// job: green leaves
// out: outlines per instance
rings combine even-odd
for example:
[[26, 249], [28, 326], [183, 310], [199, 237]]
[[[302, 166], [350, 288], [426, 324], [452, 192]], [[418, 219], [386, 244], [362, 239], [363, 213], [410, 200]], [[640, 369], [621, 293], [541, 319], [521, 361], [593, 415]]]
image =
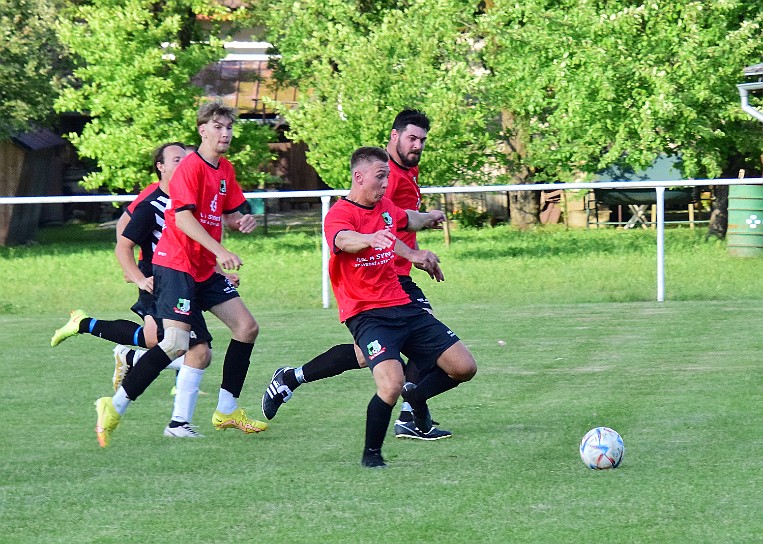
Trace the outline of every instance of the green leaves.
[[522, 161], [553, 179], [577, 171], [593, 173], [614, 162], [623, 161], [637, 168], [646, 166], [661, 152], [682, 154], [684, 173], [690, 177], [719, 176], [732, 154], [759, 155], [760, 144], [749, 145], [760, 138], [761, 126], [742, 115], [735, 86], [742, 78], [742, 67], [762, 61], [763, 47], [753, 33], [759, 30], [763, 15], [759, 8], [740, 1], [708, 2], [684, 1], [640, 3], [621, 1], [550, 2], [539, 0], [518, 3], [498, 0], [479, 22], [486, 39], [485, 62], [496, 76], [492, 99], [514, 115], [518, 131], [513, 135], [522, 138], [527, 149]]
[[485, 179], [482, 168], [495, 154], [494, 143], [487, 134], [487, 107], [481, 100], [483, 75], [475, 62], [474, 41], [469, 29], [472, 3], [460, 1], [360, 2], [303, 0], [297, 3], [275, 1], [268, 11], [269, 38], [280, 54], [279, 67], [288, 80], [298, 81], [300, 88], [307, 91], [298, 109], [282, 111], [290, 125], [290, 137], [307, 143], [310, 149], [308, 158], [327, 184], [333, 187], [348, 187], [350, 182], [348, 160], [353, 150], [362, 145], [386, 145], [393, 119], [400, 110], [413, 107], [424, 110], [433, 121], [422, 163], [423, 185], [444, 185]]
[[[80, 135], [67, 135], [82, 157], [94, 159], [100, 170], [85, 177], [83, 185], [88, 188], [133, 189], [151, 182], [151, 153], [154, 148], [166, 141], [198, 142], [194, 113], [204, 92], [192, 83], [192, 78], [206, 65], [223, 57], [224, 53], [217, 29], [203, 30], [198, 23], [195, 10], [220, 9], [191, 0], [166, 1], [159, 7], [151, 0], [96, 0], [88, 5], [72, 6], [68, 16], [60, 20], [57, 29], [60, 38], [74, 56], [76, 65], [72, 78], [56, 103], [57, 112], [76, 111], [89, 114], [92, 118]], [[251, 170], [270, 157], [266, 144], [272, 136], [268, 128], [237, 129], [244, 137], [236, 142], [230, 157], [234, 162]], [[259, 180], [257, 173], [246, 171], [240, 173], [243, 181], [254, 184]]]
[[16, 132], [28, 129], [31, 124], [47, 124], [51, 119], [53, 101], [56, 95], [56, 83], [59, 78], [62, 61], [56, 40], [49, 30], [56, 16], [55, 2], [44, 2], [40, 0], [0, 0], [0, 140]]

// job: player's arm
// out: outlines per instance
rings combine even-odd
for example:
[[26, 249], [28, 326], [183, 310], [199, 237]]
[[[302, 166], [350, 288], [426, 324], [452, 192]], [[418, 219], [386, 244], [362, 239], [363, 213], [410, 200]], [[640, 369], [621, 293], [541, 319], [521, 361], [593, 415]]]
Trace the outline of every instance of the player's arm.
[[123, 270], [125, 281], [135, 283], [140, 289], [149, 293], [153, 293], [153, 277], [146, 277], [137, 265], [135, 259], [134, 249], [136, 245], [133, 241], [123, 236], [120, 236], [115, 247], [115, 254], [118, 261]]
[[405, 210], [406, 214], [408, 217], [408, 226], [403, 230], [412, 231], [419, 231], [428, 228], [438, 228], [446, 218], [445, 213], [440, 210], [432, 210], [425, 213], [412, 210]]
[[368, 234], [363, 234], [356, 231], [346, 230], [340, 230], [333, 241], [336, 248], [344, 252], [351, 253], [356, 253], [370, 247], [381, 249], [386, 249], [394, 246], [397, 239], [393, 233], [387, 230], [382, 230]]
[[176, 210], [175, 217], [176, 226], [186, 235], [214, 254], [220, 266], [225, 270], [238, 269], [244, 264], [239, 257], [226, 249], [206, 231], [194, 216], [191, 209]]
[[[124, 230], [130, 219], [130, 215], [125, 211], [121, 215], [116, 225], [116, 239], [115, 254], [120, 265], [122, 264], [120, 256], [118, 252], [120, 250], [119, 245], [120, 239]], [[124, 278], [126, 282], [133, 282], [122, 265]], [[131, 259], [134, 263], [134, 250]]]
[[418, 268], [427, 272], [431, 278], [437, 281], [444, 281], [444, 276], [439, 265], [439, 257], [434, 253], [430, 251], [410, 248], [407, 244], [397, 238], [394, 246], [394, 250], [396, 254], [412, 262]]
[[117, 237], [115, 249], [115, 255], [123, 271], [125, 281], [134, 283], [142, 290], [153, 293], [153, 277], [146, 277], [137, 265], [135, 258], [135, 250], [136, 243], [123, 235], [127, 227], [131, 220], [131, 216], [125, 212], [119, 219], [116, 227]]
[[229, 213], [224, 213], [222, 217], [223, 219], [223, 223], [229, 228], [244, 233], [249, 233], [253, 231], [257, 225], [255, 217], [250, 214], [242, 214], [239, 210]]

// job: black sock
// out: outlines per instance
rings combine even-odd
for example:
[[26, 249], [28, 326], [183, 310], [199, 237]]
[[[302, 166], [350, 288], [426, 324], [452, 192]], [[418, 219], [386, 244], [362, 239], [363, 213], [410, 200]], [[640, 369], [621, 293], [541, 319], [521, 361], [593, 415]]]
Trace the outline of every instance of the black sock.
[[180, 427], [188, 423], [186, 422], [180, 422], [172, 420], [171, 420], [169, 424], [170, 429], [171, 428], [175, 428]]
[[296, 389], [300, 384], [296, 377], [295, 370], [294, 368], [284, 371], [283, 380], [284, 384], [292, 391]]
[[244, 384], [250, 363], [250, 359], [254, 344], [252, 343], [247, 343], [231, 339], [225, 355], [223, 367], [223, 374], [221, 388], [226, 390], [231, 393], [233, 397], [237, 398], [239, 397]]
[[162, 349], [161, 347], [157, 345], [146, 352], [140, 359], [140, 365], [134, 366], [124, 379], [122, 386], [131, 400], [136, 400], [145, 390], [159, 375], [164, 368], [172, 361]]
[[439, 367], [435, 367], [431, 372], [427, 373], [417, 385], [416, 389], [413, 396], [414, 400], [418, 402], [426, 402], [428, 399], [454, 388], [461, 383], [453, 379]]
[[128, 320], [100, 320], [93, 318], [84, 318], [79, 325], [79, 331], [81, 334], [88, 333], [118, 344], [146, 347], [144, 338], [142, 325], [133, 322]]
[[405, 380], [408, 382], [416, 383], [417, 384], [420, 380], [420, 374], [417, 365], [409, 360], [404, 368]]
[[306, 382], [311, 382], [330, 377], [336, 376], [346, 371], [360, 368], [358, 362], [353, 344], [343, 344], [334, 346], [325, 352], [317, 356], [307, 363], [302, 366], [303, 376]]
[[393, 407], [388, 404], [375, 394], [372, 398], [368, 405], [367, 412], [365, 446], [366, 450], [380, 450], [390, 423]]

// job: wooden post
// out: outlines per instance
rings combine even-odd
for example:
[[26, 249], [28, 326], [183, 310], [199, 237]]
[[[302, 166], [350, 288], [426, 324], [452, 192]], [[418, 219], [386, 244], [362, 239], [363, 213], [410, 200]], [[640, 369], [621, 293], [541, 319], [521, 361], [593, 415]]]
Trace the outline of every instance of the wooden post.
[[563, 219], [563, 224], [565, 225], [565, 229], [569, 229], [568, 215], [567, 194], [566, 190], [562, 190], [562, 197]]
[[693, 230], [695, 229], [694, 218], [695, 218], [694, 209], [694, 204], [690, 202], [688, 205], [688, 210], [690, 226], [690, 229]]

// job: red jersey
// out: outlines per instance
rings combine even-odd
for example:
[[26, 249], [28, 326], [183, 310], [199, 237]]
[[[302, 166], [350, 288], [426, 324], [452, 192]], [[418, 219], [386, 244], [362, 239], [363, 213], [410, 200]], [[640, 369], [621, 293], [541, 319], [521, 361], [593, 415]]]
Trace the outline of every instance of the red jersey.
[[210, 165], [196, 152], [185, 157], [179, 164], [170, 181], [169, 187], [170, 201], [165, 212], [165, 227], [154, 254], [153, 263], [190, 274], [197, 283], [207, 279], [213, 274], [216, 261], [215, 255], [182, 232], [176, 225], [176, 211], [191, 210], [195, 218], [207, 232], [219, 243], [222, 238], [222, 214], [232, 213], [245, 202], [245, 197], [235, 178], [234, 168], [225, 157], [221, 157], [217, 168]]
[[159, 181], [152, 183], [141, 191], [137, 197], [127, 206], [126, 210], [129, 215], [133, 213], [138, 204], [154, 191], [155, 189], [159, 187]]
[[340, 321], [343, 322], [361, 312], [372, 309], [404, 305], [410, 303], [410, 298], [401, 287], [394, 265], [395, 254], [393, 248], [381, 249], [367, 248], [356, 253], [346, 253], [335, 246], [335, 239], [338, 233], [346, 230], [369, 234], [385, 229], [396, 234], [408, 224], [407, 214], [385, 197], [372, 208], [359, 205], [343, 198], [333, 205], [326, 216], [324, 226], [326, 240], [332, 252], [329, 264], [329, 272], [333, 290], [338, 304]]
[[[405, 210], [413, 210], [418, 211], [421, 205], [421, 192], [417, 182], [419, 173], [418, 166], [407, 169], [390, 159], [388, 163], [390, 170], [385, 196], [391, 199], [396, 206]], [[408, 260], [397, 255], [394, 262], [397, 275], [409, 275], [413, 264]], [[416, 232], [408, 232], [404, 231], [399, 233], [399, 239], [413, 249], [416, 249]]]

